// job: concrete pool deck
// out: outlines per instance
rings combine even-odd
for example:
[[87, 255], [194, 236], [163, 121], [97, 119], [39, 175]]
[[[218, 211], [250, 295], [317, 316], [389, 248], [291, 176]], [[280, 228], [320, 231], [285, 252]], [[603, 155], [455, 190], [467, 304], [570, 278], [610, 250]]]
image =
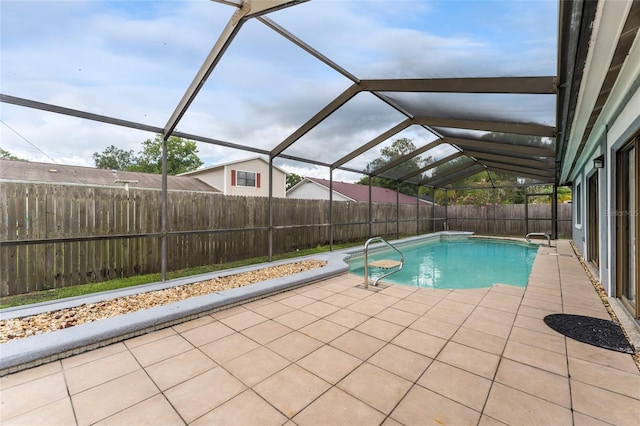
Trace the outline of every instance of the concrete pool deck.
[[362, 279], [345, 273], [97, 349], [0, 377], [1, 424], [37, 424], [177, 424], [289, 425], [506, 424], [640, 424], [640, 374], [632, 356], [584, 344], [560, 335], [545, 325], [542, 318], [551, 313], [570, 313], [610, 319], [607, 312], [567, 240], [558, 242], [552, 248], [540, 247], [527, 288], [499, 285], [484, 289], [448, 291], [391, 285], [376, 292], [357, 287]]

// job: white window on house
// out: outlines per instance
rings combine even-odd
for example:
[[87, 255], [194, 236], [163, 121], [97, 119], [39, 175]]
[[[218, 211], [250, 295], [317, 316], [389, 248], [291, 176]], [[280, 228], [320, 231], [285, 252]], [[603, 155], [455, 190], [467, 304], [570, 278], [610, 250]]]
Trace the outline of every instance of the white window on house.
[[232, 170], [232, 177], [231, 181], [232, 186], [238, 186], [253, 187], [260, 188], [260, 173], [245, 171], [240, 171]]

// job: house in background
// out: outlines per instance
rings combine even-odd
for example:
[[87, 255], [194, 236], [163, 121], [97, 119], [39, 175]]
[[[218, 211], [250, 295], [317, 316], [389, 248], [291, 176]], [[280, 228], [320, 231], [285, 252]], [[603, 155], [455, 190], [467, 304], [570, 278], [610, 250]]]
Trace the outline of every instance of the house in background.
[[[225, 195], [249, 196], [257, 196], [268, 197], [269, 193], [269, 162], [261, 156], [229, 162], [208, 167], [194, 171], [184, 173], [180, 175], [199, 179], [207, 184], [221, 189]], [[273, 166], [273, 197], [285, 198], [286, 178], [286, 172], [278, 167]]]
[[[121, 187], [126, 190], [132, 189], [162, 190], [162, 175], [158, 174], [102, 169], [89, 167], [25, 161], [0, 159], [0, 183], [4, 182], [54, 184], [90, 187]], [[181, 191], [220, 192], [218, 189], [198, 179], [190, 177], [167, 176], [167, 187], [169, 191]]]
[[[329, 196], [330, 180], [308, 177], [306, 177], [286, 192], [287, 198], [296, 199], [314, 199], [329, 200]], [[369, 202], [369, 186], [359, 184], [339, 182], [333, 181], [333, 201]], [[388, 203], [411, 204], [416, 205], [418, 202], [422, 204], [433, 204], [431, 201], [423, 199], [418, 200], [414, 197], [386, 188], [371, 186], [371, 198], [373, 203]]]

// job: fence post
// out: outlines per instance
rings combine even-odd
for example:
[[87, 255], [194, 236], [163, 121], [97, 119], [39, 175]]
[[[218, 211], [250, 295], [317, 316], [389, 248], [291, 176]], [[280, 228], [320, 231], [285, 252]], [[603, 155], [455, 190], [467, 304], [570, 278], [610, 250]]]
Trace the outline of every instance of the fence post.
[[333, 251], [333, 203], [332, 205], [333, 199], [333, 168], [330, 168], [329, 197], [329, 233], [330, 251]]

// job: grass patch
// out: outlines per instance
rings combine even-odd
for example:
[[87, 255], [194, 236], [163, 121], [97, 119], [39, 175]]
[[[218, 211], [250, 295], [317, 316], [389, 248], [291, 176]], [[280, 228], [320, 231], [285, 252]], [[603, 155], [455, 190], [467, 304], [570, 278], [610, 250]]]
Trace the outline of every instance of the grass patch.
[[[161, 273], [150, 274], [80, 285], [18, 295], [0, 297], [0, 309], [9, 308], [71, 297], [82, 296], [99, 292], [119, 289], [157, 282], [161, 281]], [[218, 271], [268, 262], [268, 257], [264, 256], [238, 261], [212, 265], [207, 265], [175, 271], [167, 272], [167, 280]], [[300, 250], [273, 256], [273, 260], [280, 260], [316, 254], [329, 251], [329, 246], [319, 246], [315, 248]], [[352, 243], [350, 244], [334, 245], [335, 250], [361, 245], [363, 243]]]

